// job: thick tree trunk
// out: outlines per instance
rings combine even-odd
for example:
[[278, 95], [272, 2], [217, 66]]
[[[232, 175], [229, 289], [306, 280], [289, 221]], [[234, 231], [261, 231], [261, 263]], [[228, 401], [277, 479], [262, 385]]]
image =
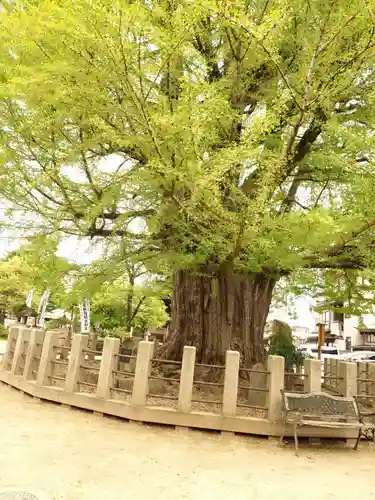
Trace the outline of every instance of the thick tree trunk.
[[227, 270], [215, 274], [214, 277], [202, 274], [194, 274], [188, 271], [180, 271], [174, 275], [173, 289], [171, 334], [163, 353], [168, 359], [181, 359], [184, 345], [190, 345], [197, 346], [197, 362], [212, 364], [223, 364], [225, 360], [225, 351], [229, 349], [239, 350], [241, 354], [241, 362], [246, 366], [251, 366], [264, 360], [263, 334], [276, 280], [262, 273], [240, 275]]

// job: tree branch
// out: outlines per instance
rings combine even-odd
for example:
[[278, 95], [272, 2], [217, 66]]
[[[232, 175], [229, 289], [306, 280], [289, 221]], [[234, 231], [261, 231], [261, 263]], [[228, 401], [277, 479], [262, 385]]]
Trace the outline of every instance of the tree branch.
[[[242, 24], [239, 25], [243, 31], [244, 31], [261, 47], [275, 67], [280, 75], [284, 83], [289, 90], [292, 98], [296, 105], [298, 109], [302, 112], [304, 108], [297, 98], [295, 92], [291, 86], [286, 75], [277, 60], [273, 57], [271, 53], [264, 44], [263, 41], [260, 40], [250, 31], [251, 30]], [[227, 18], [228, 21], [232, 22], [231, 18]]]
[[370, 229], [374, 227], [375, 227], [375, 218], [359, 227], [358, 229], [351, 232], [349, 234], [347, 237], [345, 242], [341, 244], [333, 246], [326, 251], [325, 255], [330, 256], [337, 256], [341, 254], [345, 250], [348, 243], [353, 239], [368, 231]]
[[341, 261], [334, 262], [328, 261], [321, 261], [311, 262], [303, 266], [306, 269], [362, 269], [366, 267], [364, 263], [360, 261], [350, 260], [345, 260]]
[[93, 177], [90, 170], [83, 148], [84, 144], [84, 137], [82, 128], [80, 126], [79, 131], [79, 136], [82, 149], [80, 152], [80, 154], [84, 171], [88, 181], [90, 185], [96, 196], [97, 200], [100, 200], [103, 194], [101, 190], [97, 188], [94, 182]]
[[145, 301], [146, 297], [147, 296], [143, 296], [139, 301], [137, 305], [134, 309], [132, 315], [130, 319], [130, 324], [133, 321], [139, 310], [144, 301]]
[[[292, 158], [290, 161], [290, 165], [287, 171], [288, 176], [295, 166], [303, 160], [309, 152], [312, 145], [316, 140], [322, 131], [323, 125], [327, 120], [328, 118], [321, 108], [318, 108], [310, 125], [303, 135], [299, 142]], [[299, 186], [304, 179], [300, 176], [301, 170], [299, 169], [296, 174], [285, 198], [282, 204], [282, 211], [289, 212], [294, 202]]]
[[313, 269], [359, 269], [366, 268], [366, 262], [359, 257], [355, 258], [346, 257], [345, 252], [352, 249], [347, 246], [351, 239], [356, 238], [375, 226], [375, 219], [374, 219], [364, 224], [356, 230], [351, 232], [343, 243], [329, 248], [319, 255], [312, 256], [303, 258], [307, 263], [302, 267]]

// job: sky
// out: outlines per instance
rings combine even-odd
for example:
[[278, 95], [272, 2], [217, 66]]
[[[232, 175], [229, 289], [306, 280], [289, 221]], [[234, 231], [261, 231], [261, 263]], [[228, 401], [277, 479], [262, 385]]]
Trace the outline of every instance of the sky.
[[313, 305], [313, 300], [307, 296], [303, 296], [296, 299], [295, 308], [296, 316], [298, 317], [293, 317], [286, 308], [278, 308], [273, 311], [269, 314], [269, 320], [273, 319], [277, 319], [281, 321], [285, 322], [292, 326], [308, 327], [312, 331], [316, 331], [316, 319], [314, 315], [310, 309]]

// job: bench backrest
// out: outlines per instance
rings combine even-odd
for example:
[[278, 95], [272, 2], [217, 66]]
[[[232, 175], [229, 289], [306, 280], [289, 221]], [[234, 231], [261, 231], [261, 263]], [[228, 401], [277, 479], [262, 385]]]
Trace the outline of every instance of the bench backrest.
[[290, 393], [282, 391], [284, 410], [288, 413], [294, 412], [302, 416], [317, 417], [322, 419], [327, 418], [339, 418], [352, 419], [358, 421], [359, 415], [357, 404], [354, 398], [348, 398], [336, 396], [321, 392], [302, 394]]

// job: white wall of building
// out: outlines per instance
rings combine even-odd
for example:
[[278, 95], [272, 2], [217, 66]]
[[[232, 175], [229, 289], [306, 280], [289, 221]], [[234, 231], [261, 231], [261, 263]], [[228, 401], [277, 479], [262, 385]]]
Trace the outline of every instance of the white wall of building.
[[348, 318], [344, 318], [344, 338], [350, 337], [352, 346], [356, 346], [364, 344], [363, 343], [363, 339], [360, 334], [358, 330], [358, 324], [359, 320], [358, 317], [346, 317]]
[[[359, 332], [359, 317], [351, 316], [353, 317], [344, 317], [343, 330], [342, 334], [344, 338], [350, 337], [352, 346], [359, 346], [364, 344], [364, 338]], [[375, 328], [375, 315], [369, 314], [362, 317], [363, 323], [367, 328]], [[334, 322], [330, 324], [331, 332], [336, 335], [340, 334], [339, 333], [339, 324]]]

